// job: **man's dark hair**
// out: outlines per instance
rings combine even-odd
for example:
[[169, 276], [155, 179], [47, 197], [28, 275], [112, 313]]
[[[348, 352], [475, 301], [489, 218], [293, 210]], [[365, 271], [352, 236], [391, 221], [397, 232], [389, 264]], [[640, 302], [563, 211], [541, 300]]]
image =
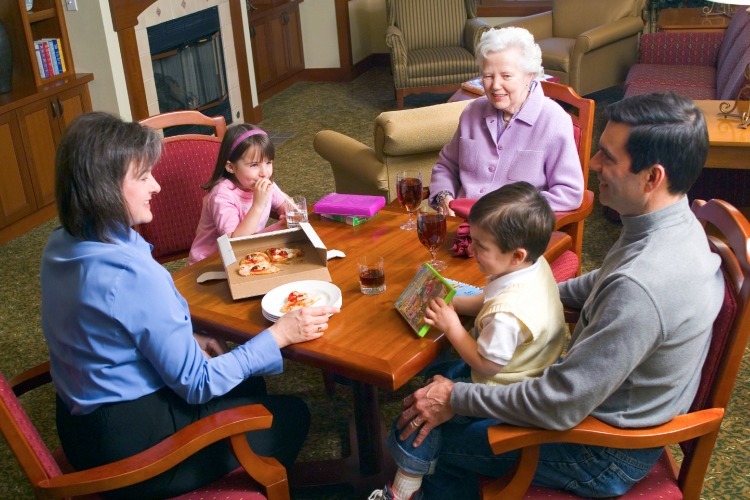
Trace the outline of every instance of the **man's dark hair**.
[[72, 235], [84, 239], [108, 242], [117, 234], [126, 234], [130, 225], [130, 216], [123, 194], [123, 181], [128, 173], [130, 165], [134, 162], [135, 174], [140, 175], [152, 168], [161, 153], [161, 139], [154, 130], [134, 122], [125, 122], [116, 116], [102, 112], [93, 112], [80, 115], [71, 122], [62, 137], [56, 154], [55, 187], [57, 205], [60, 222], [65, 230]]
[[663, 165], [667, 175], [668, 189], [671, 194], [686, 194], [698, 177], [705, 163], [709, 146], [708, 132], [703, 114], [691, 99], [672, 92], [665, 92], [632, 96], [609, 105], [605, 110], [605, 119], [630, 126], [631, 129], [626, 148], [632, 159], [631, 172], [636, 173], [655, 164]]
[[534, 262], [544, 253], [549, 242], [555, 223], [555, 216], [547, 201], [536, 188], [527, 182], [522, 181], [505, 185], [483, 196], [472, 206], [468, 219], [470, 226], [478, 227], [490, 234], [502, 252], [506, 253], [522, 247], [527, 251], [527, 261]]

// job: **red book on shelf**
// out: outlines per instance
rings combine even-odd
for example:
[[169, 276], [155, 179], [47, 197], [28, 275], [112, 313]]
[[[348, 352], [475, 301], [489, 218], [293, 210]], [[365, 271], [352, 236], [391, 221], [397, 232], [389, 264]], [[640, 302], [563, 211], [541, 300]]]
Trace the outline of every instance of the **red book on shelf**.
[[43, 59], [48, 76], [52, 76], [56, 74], [54, 70], [54, 67], [52, 63], [52, 58], [48, 42], [42, 40], [40, 44], [42, 51]]

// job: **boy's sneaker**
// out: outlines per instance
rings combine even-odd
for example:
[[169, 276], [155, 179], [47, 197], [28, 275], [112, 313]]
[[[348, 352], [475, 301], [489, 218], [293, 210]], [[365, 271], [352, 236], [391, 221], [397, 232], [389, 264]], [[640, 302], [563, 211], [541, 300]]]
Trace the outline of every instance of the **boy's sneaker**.
[[[383, 489], [373, 491], [368, 498], [368, 500], [397, 500], [390, 484], [386, 484]], [[420, 491], [420, 490], [411, 495], [410, 500], [415, 500], [421, 498]]]

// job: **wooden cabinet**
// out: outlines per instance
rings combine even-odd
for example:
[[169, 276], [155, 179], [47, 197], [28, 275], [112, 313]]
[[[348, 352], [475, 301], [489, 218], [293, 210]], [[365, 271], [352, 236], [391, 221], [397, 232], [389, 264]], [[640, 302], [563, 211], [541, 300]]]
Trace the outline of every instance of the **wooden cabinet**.
[[258, 8], [250, 14], [249, 21], [252, 49], [258, 94], [262, 97], [267, 97], [285, 85], [295, 75], [304, 69], [304, 59], [299, 9], [299, 5], [302, 0], [288, 0], [288, 1], [258, 4]]
[[[56, 148], [63, 132], [73, 118], [92, 109], [88, 86], [94, 75], [75, 73], [61, 0], [35, 0], [33, 9], [27, 13], [24, 0], [0, 0], [0, 19], [6, 27], [12, 46], [13, 68], [12, 90], [0, 96], [0, 179], [0, 244], [24, 232], [54, 215], [54, 169]], [[50, 78], [41, 78], [33, 42], [43, 38], [60, 39], [58, 44], [67, 70]]]

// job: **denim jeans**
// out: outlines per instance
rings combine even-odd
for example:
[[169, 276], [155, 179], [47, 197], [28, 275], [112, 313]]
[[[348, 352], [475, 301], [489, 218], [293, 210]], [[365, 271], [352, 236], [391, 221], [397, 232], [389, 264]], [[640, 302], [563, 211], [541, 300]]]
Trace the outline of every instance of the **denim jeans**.
[[[404, 441], [399, 440], [395, 420], [387, 444], [396, 464], [405, 472], [425, 475], [422, 487], [423, 498], [434, 499], [479, 498], [478, 474], [498, 478], [514, 467], [520, 454], [516, 451], [496, 456], [490, 448], [487, 436], [487, 427], [501, 423], [497, 420], [457, 416], [430, 432], [421, 446], [415, 448], [412, 444], [416, 431]], [[583, 497], [609, 497], [623, 494], [648, 473], [663, 451], [662, 447], [639, 450], [627, 450], [563, 443], [541, 445], [540, 458], [533, 482], [537, 485], [570, 492]], [[439, 373], [453, 379], [466, 377], [468, 367], [460, 361], [436, 364], [430, 368], [431, 374]]]

